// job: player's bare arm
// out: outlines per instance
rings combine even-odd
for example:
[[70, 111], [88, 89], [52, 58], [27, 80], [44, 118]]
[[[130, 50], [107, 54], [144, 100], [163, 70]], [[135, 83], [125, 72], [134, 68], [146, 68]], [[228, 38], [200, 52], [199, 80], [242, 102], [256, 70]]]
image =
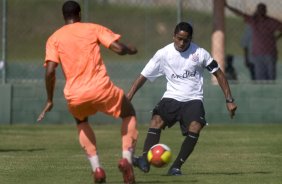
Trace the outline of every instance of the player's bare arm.
[[37, 121], [41, 121], [45, 116], [46, 112], [50, 111], [52, 109], [53, 105], [53, 98], [55, 85], [56, 79], [56, 75], [55, 71], [58, 64], [54, 62], [51, 61], [47, 62], [47, 63], [45, 75], [45, 83], [47, 95], [47, 101], [45, 106], [43, 110], [39, 116], [37, 120]]
[[234, 13], [239, 16], [248, 16], [248, 15], [241, 11], [233, 7], [231, 7], [225, 0], [225, 7], [227, 8]]
[[147, 78], [146, 78], [142, 75], [140, 75], [133, 83], [131, 88], [127, 94], [127, 98], [130, 100], [132, 100], [132, 99], [134, 95], [144, 84], [147, 80]]
[[109, 49], [120, 55], [125, 55], [127, 54], [132, 55], [137, 53], [137, 49], [133, 46], [129, 45], [126, 45], [120, 42], [116, 41], [112, 43], [109, 48], [111, 48]]
[[230, 113], [230, 117], [233, 118], [235, 114], [236, 108], [237, 110], [237, 106], [234, 102], [228, 82], [224, 74], [221, 69], [218, 69], [217, 71], [213, 73], [214, 75], [217, 79], [218, 83], [220, 86], [225, 96], [226, 100], [226, 106], [228, 110]]

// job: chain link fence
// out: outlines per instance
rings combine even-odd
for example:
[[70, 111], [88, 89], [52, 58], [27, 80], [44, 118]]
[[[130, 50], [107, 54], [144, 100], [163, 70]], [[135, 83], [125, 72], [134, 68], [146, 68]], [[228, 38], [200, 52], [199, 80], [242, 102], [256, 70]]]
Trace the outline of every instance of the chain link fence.
[[[213, 4], [213, 0], [113, 0], [78, 0], [81, 5], [83, 21], [94, 22], [105, 26], [122, 35], [122, 41], [136, 45], [140, 52], [135, 56], [127, 56], [123, 57], [117, 56], [106, 49], [102, 49], [104, 60], [113, 79], [133, 78], [138, 75], [144, 65], [155, 52], [159, 49], [172, 41], [172, 33], [177, 22], [181, 20], [190, 22], [194, 28], [194, 34], [193, 41], [210, 51], [211, 49], [212, 18], [213, 14], [212, 8]], [[61, 7], [65, 0], [1, 0], [0, 10], [2, 21], [4, 15], [3, 11], [4, 7], [2, 2], [6, 1], [7, 5], [7, 18], [6, 67], [6, 77], [8, 83], [35, 81], [41, 81], [44, 76], [44, 70], [42, 66], [45, 53], [45, 43], [49, 35], [64, 24], [61, 12]], [[240, 80], [243, 82], [249, 81], [249, 75], [247, 70], [243, 63], [243, 51], [240, 45], [240, 41], [242, 36], [245, 25], [243, 19], [226, 10], [225, 26], [226, 34], [226, 53], [234, 55], [235, 60], [234, 65]], [[262, 1], [254, 0], [229, 0], [228, 3], [244, 12], [250, 13], [254, 12], [257, 4]], [[274, 0], [263, 1], [267, 6], [269, 15], [282, 21], [282, 1]], [[282, 80], [281, 79], [282, 38], [278, 43], [279, 60], [278, 65], [278, 80]], [[1, 44], [1, 59], [3, 56], [3, 44]], [[58, 78], [64, 78], [60, 73]], [[3, 35], [3, 29], [1, 29], [1, 35]]]

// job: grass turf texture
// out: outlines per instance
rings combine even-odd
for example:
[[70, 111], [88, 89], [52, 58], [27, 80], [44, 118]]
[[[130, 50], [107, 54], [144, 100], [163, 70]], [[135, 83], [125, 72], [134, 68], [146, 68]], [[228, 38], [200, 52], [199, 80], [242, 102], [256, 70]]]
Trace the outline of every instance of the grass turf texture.
[[[137, 183], [181, 183], [220, 184], [233, 183], [248, 184], [252, 183], [261, 184], [269, 183], [274, 184], [282, 182], [282, 149], [281, 145], [282, 135], [281, 133], [282, 125], [277, 124], [257, 125], [237, 125], [233, 124], [225, 125], [217, 124], [208, 126], [203, 130], [197, 146], [192, 155], [182, 168], [183, 176], [175, 177], [165, 176], [168, 167], [162, 168], [156, 168], [152, 167], [149, 174], [145, 174], [135, 169]], [[0, 126], [0, 184], [59, 184], [93, 183], [90, 173], [90, 165], [79, 145], [77, 138], [77, 133], [74, 125], [35, 125], [26, 125]], [[97, 125], [93, 124], [93, 129], [95, 130], [99, 148], [100, 160], [106, 171], [107, 177], [107, 183], [122, 184], [122, 177], [117, 168], [117, 163], [120, 158], [121, 153], [120, 148], [120, 125]], [[162, 135], [161, 142], [167, 144], [172, 149], [173, 159], [175, 158], [183, 138], [180, 134], [179, 128], [176, 126], [171, 129], [165, 130]], [[147, 126], [142, 124], [138, 126], [140, 135], [136, 152], [140, 154], [142, 150], [142, 146], [147, 130]]]

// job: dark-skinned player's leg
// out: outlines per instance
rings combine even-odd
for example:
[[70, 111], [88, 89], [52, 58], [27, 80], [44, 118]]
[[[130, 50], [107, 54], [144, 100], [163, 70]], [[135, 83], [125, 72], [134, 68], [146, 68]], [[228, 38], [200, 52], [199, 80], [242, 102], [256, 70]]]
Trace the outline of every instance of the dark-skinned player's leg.
[[105, 172], [101, 166], [100, 167], [99, 158], [97, 154], [96, 141], [96, 139], [95, 134], [88, 122], [88, 118], [84, 118], [83, 120], [78, 120], [80, 119], [75, 118], [77, 124], [77, 128], [79, 140], [81, 146], [84, 150], [87, 156], [92, 168], [92, 171], [94, 183], [105, 183], [106, 181], [106, 176]]
[[134, 184], [135, 182], [135, 178], [133, 169], [132, 164], [132, 159], [136, 144], [138, 135], [137, 126], [137, 122], [134, 108], [130, 101], [124, 96], [123, 97], [121, 108], [121, 112], [120, 116], [122, 119], [121, 133], [122, 141], [122, 158], [119, 162], [118, 167], [119, 169], [122, 173], [124, 181], [124, 183], [129, 184]]
[[160, 116], [158, 115], [154, 115], [151, 120], [150, 127], [148, 130], [146, 138], [144, 144], [143, 151], [143, 155], [139, 157], [134, 157], [133, 160], [133, 165], [137, 167], [141, 170], [146, 173], [149, 172], [150, 168], [150, 164], [148, 162], [147, 158], [147, 154], [149, 150], [153, 145], [158, 144], [160, 140], [161, 130], [164, 124], [164, 123]]
[[198, 140], [200, 132], [203, 127], [203, 126], [201, 123], [194, 121], [192, 122], [191, 122], [189, 126], [187, 135], [183, 142], [179, 153], [177, 157], [172, 165], [169, 170], [167, 174], [175, 176], [183, 174], [181, 172], [181, 167], [185, 162], [193, 151], [196, 144]]

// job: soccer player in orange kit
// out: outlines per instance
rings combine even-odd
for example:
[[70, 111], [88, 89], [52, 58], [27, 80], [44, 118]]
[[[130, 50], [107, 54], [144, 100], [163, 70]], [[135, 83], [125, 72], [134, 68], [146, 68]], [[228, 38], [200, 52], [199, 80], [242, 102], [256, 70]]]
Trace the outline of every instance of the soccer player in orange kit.
[[92, 167], [93, 177], [95, 183], [104, 183], [106, 180], [106, 173], [100, 165], [97, 153], [96, 140], [94, 132], [88, 122], [88, 116], [92, 115], [99, 111], [117, 118], [122, 118], [121, 136], [122, 138], [122, 158], [119, 162], [118, 166], [123, 175], [124, 183], [131, 184], [135, 183], [135, 179], [132, 164], [132, 157], [137, 139], [138, 133], [135, 111], [131, 103], [124, 94], [123, 90], [114, 85], [108, 75], [100, 53], [100, 44], [120, 55], [130, 54], [129, 55], [138, 53], [134, 46], [128, 46], [118, 41], [121, 36], [100, 25], [91, 23], [82, 23], [80, 14], [81, 10], [80, 5], [74, 1], [68, 1], [63, 4], [62, 10], [65, 22], [65, 25], [53, 33], [49, 38], [46, 45], [46, 54], [44, 66], [46, 67], [45, 79], [47, 95], [47, 102], [43, 110], [37, 120], [41, 121], [47, 112], [51, 110], [53, 106], [53, 95], [55, 86], [56, 76], [55, 72], [57, 65], [61, 65], [66, 81], [64, 89], [64, 95], [67, 101], [69, 111], [76, 120], [79, 139], [81, 146], [85, 151]]

